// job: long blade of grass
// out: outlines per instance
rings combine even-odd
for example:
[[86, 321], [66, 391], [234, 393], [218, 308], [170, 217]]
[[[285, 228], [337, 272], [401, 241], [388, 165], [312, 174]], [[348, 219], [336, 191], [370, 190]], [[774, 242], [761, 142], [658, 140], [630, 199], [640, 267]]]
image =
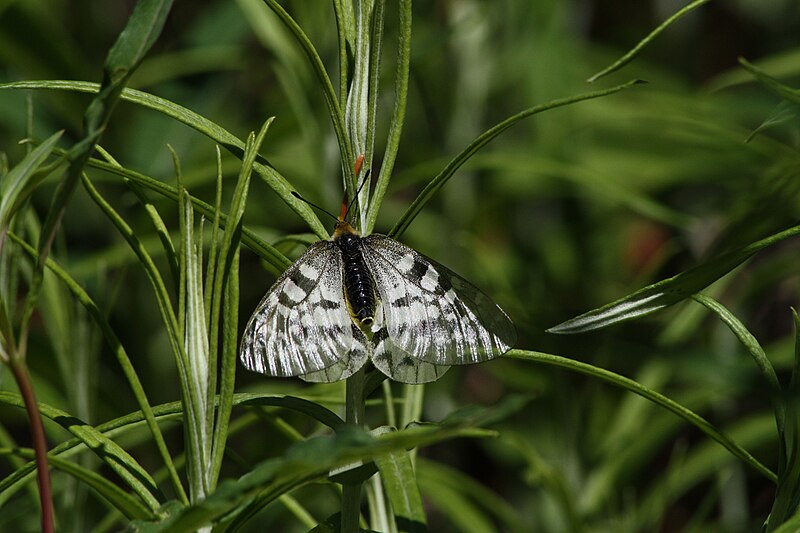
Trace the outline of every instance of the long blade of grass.
[[[176, 202], [179, 198], [178, 189], [172, 186], [131, 170], [114, 166], [98, 160], [93, 159], [88, 162], [90, 167], [110, 172], [135, 181], [148, 189]], [[242, 228], [242, 242], [281, 273], [293, 263], [279, 251], [261, 238], [253, 231], [247, 228]], [[194, 197], [190, 196], [191, 203], [195, 210], [208, 219], [216, 219], [217, 210], [213, 206]], [[227, 224], [228, 216], [220, 213], [219, 220], [223, 229]]]
[[[219, 252], [221, 263], [214, 280], [213, 306], [211, 320], [215, 340], [221, 317], [220, 311], [224, 304], [224, 314], [219, 408], [216, 417], [216, 425], [209, 421], [214, 429], [211, 460], [209, 466], [211, 487], [215, 487], [221, 469], [233, 399], [236, 364], [238, 352], [238, 313], [239, 281], [238, 277], [239, 243], [241, 238], [242, 222], [247, 200], [253, 162], [273, 120], [271, 117], [263, 125], [257, 136], [250, 135], [231, 204], [230, 213]], [[212, 365], [216, 369], [217, 361], [216, 356], [217, 344], [216, 339], [212, 344]], [[216, 384], [212, 383], [211, 396], [208, 400], [213, 401]]]
[[449, 162], [428, 184], [417, 197], [388, 234], [390, 237], [398, 238], [406, 229], [423, 208], [432, 198], [447, 182], [463, 164], [469, 160], [472, 156], [504, 131], [523, 119], [545, 111], [577, 103], [610, 95], [629, 88], [642, 82], [637, 79], [611, 88], [556, 100], [524, 110], [502, 121], [479, 136]]
[[741, 321], [719, 302], [705, 294], [697, 293], [692, 296], [693, 299], [715, 313], [745, 347], [748, 351], [761, 372], [764, 379], [770, 391], [770, 396], [773, 403], [778, 431], [781, 435], [784, 429], [785, 409], [782, 403], [782, 389], [774, 368], [757, 340], [747, 329]]
[[410, 65], [411, 43], [411, 27], [412, 21], [411, 0], [399, 0], [399, 34], [398, 43], [397, 66], [395, 77], [395, 102], [389, 130], [388, 139], [374, 193], [369, 203], [369, 209], [364, 230], [365, 234], [371, 233], [377, 219], [379, 209], [387, 190], [398, 151], [405, 118]]
[[[43, 416], [55, 422], [71, 433], [96, 454], [98, 458], [122, 479], [137, 495], [151, 511], [155, 511], [160, 506], [160, 502], [166, 499], [148, 472], [124, 449], [90, 425], [66, 412], [46, 404], [39, 403], [39, 410]], [[1, 394], [0, 403], [16, 407], [24, 408], [24, 404], [19, 395]]]
[[765, 529], [767, 533], [775, 531], [796, 531], [796, 527], [789, 529], [786, 524], [800, 524], [800, 514], [798, 510], [800, 503], [800, 316], [792, 308], [795, 330], [795, 357], [790, 384], [785, 398], [786, 414], [786, 423], [781, 436], [779, 460], [779, 480], [774, 502]]
[[377, 466], [394, 514], [397, 530], [401, 532], [414, 533], [427, 531], [427, 521], [411, 457], [408, 451], [403, 450], [378, 457], [374, 460]]
[[748, 452], [723, 433], [718, 430], [706, 420], [692, 411], [663, 395], [646, 387], [631, 379], [601, 368], [585, 363], [559, 356], [546, 353], [514, 349], [506, 353], [506, 357], [560, 367], [596, 378], [639, 395], [674, 413], [699, 429], [709, 437], [719, 443], [734, 455], [752, 467], [773, 482], [777, 481], [777, 475], [757, 460]]
[[548, 329], [550, 333], [569, 334], [578, 333], [601, 328], [620, 322], [644, 316], [679, 302], [691, 296], [725, 275], [759, 251], [778, 242], [800, 234], [800, 225], [798, 225], [712, 259], [698, 266], [674, 276], [643, 288], [629, 295]]
[[[460, 437], [489, 437], [497, 434], [479, 427], [496, 421], [499, 416], [507, 415], [510, 409], [520, 408], [519, 398], [513, 398], [496, 407], [468, 409], [454, 414], [438, 424], [426, 424], [413, 427], [375, 438], [365, 431], [351, 426], [331, 436], [308, 439], [292, 446], [283, 456], [263, 462], [241, 478], [220, 483], [216, 491], [204, 501], [185, 508], [158, 523], [135, 523], [136, 531], [143, 533], [152, 533], [170, 531], [188, 531], [223, 517], [250, 500], [249, 509], [258, 509], [300, 486], [325, 477], [333, 469], [359, 461], [368, 461], [387, 454], [419, 446], [424, 446]], [[243, 524], [242, 516], [236, 516], [231, 524], [226, 525], [231, 531]]]
[[33, 150], [19, 163], [12, 168], [7, 174], [3, 175], [0, 181], [0, 252], [3, 247], [3, 239], [14, 215], [18, 209], [27, 199], [38, 184], [48, 175], [37, 171], [52, 152], [64, 131], [59, 131], [52, 135]]
[[639, 55], [644, 48], [648, 45], [665, 30], [674, 23], [694, 10], [709, 2], [711, 0], [696, 0], [679, 10], [667, 19], [642, 40], [633, 48], [609, 66], [599, 72], [588, 78], [587, 82], [592, 83], [602, 77], [621, 69]]
[[[315, 402], [295, 397], [248, 393], [234, 394], [232, 401], [233, 406], [267, 406], [289, 409], [305, 415], [332, 429], [342, 428], [344, 421], [331, 411]], [[6, 477], [0, 480], [0, 506], [9, 500], [30, 478], [36, 468], [35, 463], [31, 462], [19, 468]], [[127, 431], [136, 428], [141, 422], [146, 421], [146, 416], [140, 410], [101, 424], [95, 427], [97, 431], [109, 437], [126, 434]], [[183, 404], [179, 401], [154, 406], [151, 411], [154, 419], [174, 419], [176, 415], [183, 415]], [[75, 438], [55, 446], [49, 453], [66, 457], [85, 449], [82, 439]], [[0, 392], [0, 403], [19, 403], [18, 395], [6, 392]], [[187, 498], [183, 503], [189, 503]]]
[[344, 106], [346, 100], [348, 72], [349, 65], [348, 58], [348, 48], [350, 44], [354, 30], [352, 20], [352, 5], [348, 2], [343, 2], [343, 0], [333, 0], [333, 5], [334, 13], [337, 29], [339, 60], [339, 106]]
[[[152, 435], [156, 446], [167, 470], [174, 489], [183, 502], [188, 503], [188, 499], [185, 492], [163, 436], [156, 422], [154, 413], [140, 380], [124, 347], [103, 313], [84, 289], [62, 268], [52, 259], [48, 258], [45, 265], [52, 272], [66, 285], [68, 289], [90, 314], [99, 328], [106, 342], [114, 353], [145, 419]], [[36, 251], [32, 246], [22, 240], [14, 234], [9, 235], [30, 257], [35, 257]]]
[[[211, 444], [213, 437], [213, 426], [209, 424], [213, 414], [212, 403], [208, 400], [214, 393], [209, 391], [209, 375], [217, 369], [210, 366], [208, 330], [205, 319], [204, 298], [202, 290], [202, 244], [195, 235], [193, 214], [188, 197], [181, 204], [182, 263], [181, 276], [185, 305], [182, 314], [184, 325], [183, 353], [186, 357], [184, 365], [186, 376], [181, 378], [187, 385], [187, 394], [183, 397], [186, 405], [185, 424], [187, 438], [186, 449], [186, 456], [190, 493], [190, 501], [194, 502], [205, 498], [210, 489], [210, 471], [208, 467], [211, 456]], [[182, 189], [185, 198], [188, 193]]]
[[306, 56], [319, 82], [323, 92], [339, 147], [342, 161], [342, 168], [346, 183], [356, 183], [351, 163], [355, 160], [354, 150], [348, 138], [343, 112], [340, 106], [333, 86], [320, 57], [310, 40], [300, 27], [276, 0], [263, 0], [267, 5], [278, 16], [295, 38]]
[[172, 0], [143, 0], [136, 4], [125, 28], [120, 34], [107, 55], [103, 71], [103, 82], [94, 98], [87, 108], [83, 118], [83, 137], [67, 153], [68, 167], [66, 176], [59, 184], [51, 202], [47, 215], [43, 223], [38, 244], [39, 252], [22, 317], [20, 351], [24, 357], [28, 322], [35, 306], [41, 286], [43, 269], [57, 228], [93, 149], [107, 127], [112, 113], [129, 79], [159, 35], [172, 5]]
[[[176, 103], [139, 90], [125, 89], [121, 95], [122, 99], [154, 110], [183, 123], [209, 138], [236, 156], [242, 158], [245, 143], [220, 126], [200, 115]], [[260, 156], [258, 161], [254, 163], [254, 170], [277, 195], [308, 224], [311, 230], [321, 239], [328, 239], [329, 233], [312, 209], [305, 203], [296, 199], [291, 193], [294, 189], [285, 178], [264, 159]], [[96, 93], [100, 85], [90, 82], [55, 80], [35, 80], [0, 84], [0, 89], [32, 89], [65, 90], [89, 93]]]
[[[173, 276], [173, 282], [178, 283], [179, 271], [177, 255], [165, 223], [153, 204], [147, 197], [146, 193], [140, 185], [129, 178], [123, 177], [125, 183], [134, 193], [150, 218], [160, 242], [165, 252], [166, 259], [168, 263]], [[107, 151], [98, 145], [96, 149], [110, 164], [122, 169], [122, 166]]]
[[796, 103], [800, 103], [800, 90], [787, 86], [743, 58], [739, 58], [739, 63], [761, 83], [776, 94], [788, 101]]
[[[50, 454], [48, 458], [48, 464], [73, 476], [85, 484], [93, 490], [114, 509], [120, 512], [130, 520], [142, 519], [151, 520], [156, 518], [156, 513], [141, 503], [139, 499], [131, 496], [101, 475], [77, 464]], [[15, 449], [0, 449], [0, 455], [13, 455], [31, 460], [34, 456], [33, 450], [17, 448]]]

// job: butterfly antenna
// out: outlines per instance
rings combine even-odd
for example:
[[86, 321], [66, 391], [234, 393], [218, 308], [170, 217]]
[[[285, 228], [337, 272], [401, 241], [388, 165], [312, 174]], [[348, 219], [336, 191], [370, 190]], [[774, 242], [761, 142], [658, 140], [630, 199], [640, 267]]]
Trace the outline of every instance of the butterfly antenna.
[[315, 204], [303, 197], [295, 191], [291, 191], [291, 194], [296, 198], [302, 201], [312, 207], [326, 214], [338, 222], [339, 220], [337, 217], [325, 209]]
[[[361, 191], [365, 185], [369, 180], [371, 172], [371, 169], [367, 169], [363, 179], [356, 191], [353, 202], [347, 205], [347, 207], [342, 215], [342, 220], [346, 220], [346, 218], [353, 204], [355, 204], [358, 200], [359, 195]], [[356, 174], [357, 175], [361, 168], [361, 164], [363, 163], [363, 155], [360, 155], [355, 164]]]

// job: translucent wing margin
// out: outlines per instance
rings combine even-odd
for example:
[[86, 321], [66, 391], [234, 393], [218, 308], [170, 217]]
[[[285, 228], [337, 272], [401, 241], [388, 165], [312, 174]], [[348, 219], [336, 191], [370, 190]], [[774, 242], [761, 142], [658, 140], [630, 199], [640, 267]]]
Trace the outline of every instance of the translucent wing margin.
[[[332, 367], [345, 357], [355, 363], [359, 360], [365, 361], [368, 355], [363, 336], [354, 333], [352, 320], [347, 309], [343, 295], [341, 255], [331, 241], [321, 241], [311, 246], [276, 282], [260, 303], [245, 328], [240, 353], [241, 361], [248, 369], [273, 376], [294, 376], [311, 374], [315, 381], [327, 381], [325, 373], [314, 374]], [[348, 368], [332, 371], [333, 380], [345, 378]]]
[[[362, 239], [363, 255], [374, 278], [384, 312], [386, 329], [390, 342], [409, 356], [434, 365], [451, 365], [477, 363], [499, 356], [509, 350], [517, 340], [516, 331], [510, 319], [491, 299], [467, 281], [445, 267], [429, 259], [410, 248], [383, 235], [371, 235]], [[394, 353], [393, 359], [401, 357]]]

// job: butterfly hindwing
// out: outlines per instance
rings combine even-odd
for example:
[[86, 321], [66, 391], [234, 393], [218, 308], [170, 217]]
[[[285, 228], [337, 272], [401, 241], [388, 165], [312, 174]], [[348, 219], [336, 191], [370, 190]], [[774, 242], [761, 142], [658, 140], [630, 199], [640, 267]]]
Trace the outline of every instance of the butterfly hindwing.
[[362, 239], [363, 254], [373, 276], [384, 312], [387, 333], [391, 343], [411, 357], [436, 365], [468, 364], [484, 361], [498, 356], [507, 351], [516, 342], [516, 332], [508, 316], [487, 296], [471, 284], [445, 267], [427, 258], [410, 248], [386, 236], [374, 234]]
[[450, 366], [436, 365], [419, 359], [392, 342], [385, 324], [383, 308], [380, 308], [377, 313], [373, 338], [374, 351], [372, 355], [372, 362], [381, 372], [395, 381], [410, 384], [428, 383], [437, 380], [448, 370]]
[[300, 375], [300, 378], [307, 382], [324, 383], [332, 383], [349, 377], [363, 367], [372, 352], [371, 344], [366, 338], [363, 332], [353, 323], [351, 323], [351, 330], [353, 337], [353, 343], [350, 351], [335, 363], [330, 366], [320, 370], [306, 374]]
[[[331, 367], [344, 358], [365, 361], [367, 356], [363, 336], [354, 335], [352, 320], [343, 297], [342, 272], [342, 257], [333, 242], [321, 241], [311, 246], [276, 282], [262, 300], [247, 324], [242, 341], [241, 360], [248, 369], [275, 376], [292, 376], [312, 374]], [[345, 378], [346, 368], [340, 374]]]

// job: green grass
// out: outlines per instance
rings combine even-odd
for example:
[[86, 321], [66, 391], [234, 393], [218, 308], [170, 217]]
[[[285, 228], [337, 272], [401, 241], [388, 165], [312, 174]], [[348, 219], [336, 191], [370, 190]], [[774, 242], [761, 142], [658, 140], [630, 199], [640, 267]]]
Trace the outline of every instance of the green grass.
[[[793, 531], [800, 497], [798, 386], [800, 276], [797, 247], [800, 218], [800, 159], [797, 155], [800, 51], [794, 43], [800, 20], [787, 2], [762, 7], [698, 1], [667, 11], [604, 12], [598, 4], [516, 0], [447, 2], [261, 1], [177, 3], [141, 0], [134, 16], [116, 2], [12, 2], [0, 10], [0, 151], [0, 416], [0, 531], [50, 530], [51, 516], [58, 531], [357, 531], [688, 531]], [[241, 327], [273, 281], [314, 239], [327, 238], [331, 227], [291, 191], [333, 211], [360, 182], [352, 166], [362, 153], [374, 179], [360, 192], [355, 223], [366, 232], [388, 233], [465, 276], [493, 297], [515, 321], [520, 339], [515, 349], [496, 361], [452, 369], [437, 382], [422, 386], [391, 384], [369, 368], [345, 382], [313, 385], [249, 373], [237, 363]], [[37, 468], [47, 450], [50, 474]]]

